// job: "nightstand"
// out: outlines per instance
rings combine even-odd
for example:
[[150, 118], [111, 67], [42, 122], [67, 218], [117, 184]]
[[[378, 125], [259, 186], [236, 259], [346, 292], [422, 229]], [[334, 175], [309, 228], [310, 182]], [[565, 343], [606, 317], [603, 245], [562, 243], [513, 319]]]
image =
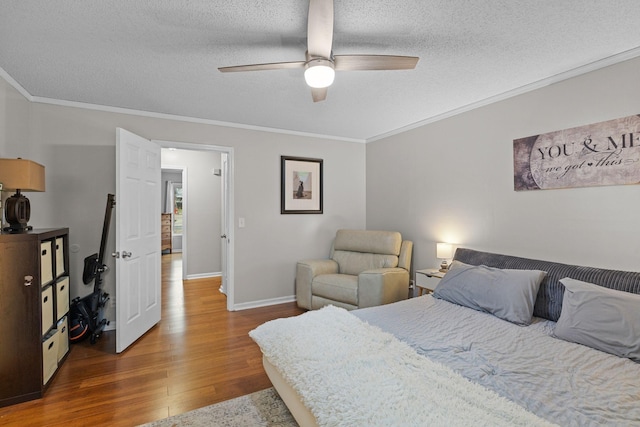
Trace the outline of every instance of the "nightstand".
[[436, 269], [424, 269], [422, 270], [416, 270], [415, 273], [416, 278], [415, 282], [420, 296], [425, 293], [430, 293], [434, 291], [438, 284], [440, 280], [445, 274]]

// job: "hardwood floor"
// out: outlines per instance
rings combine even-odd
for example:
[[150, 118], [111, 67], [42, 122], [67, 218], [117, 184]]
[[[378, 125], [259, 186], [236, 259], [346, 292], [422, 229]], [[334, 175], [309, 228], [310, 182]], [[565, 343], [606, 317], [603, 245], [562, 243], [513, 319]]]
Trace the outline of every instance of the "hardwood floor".
[[115, 354], [115, 331], [106, 332], [93, 347], [88, 341], [72, 345], [70, 355], [55, 377], [44, 398], [0, 409], [0, 426], [134, 426], [267, 388], [271, 386], [262, 366], [260, 350], [247, 334], [252, 329], [268, 320], [296, 315], [304, 312], [292, 303], [235, 312], [226, 311], [226, 297], [219, 292], [220, 279], [191, 280], [183, 284], [180, 254], [162, 255], [162, 321], [122, 354]]

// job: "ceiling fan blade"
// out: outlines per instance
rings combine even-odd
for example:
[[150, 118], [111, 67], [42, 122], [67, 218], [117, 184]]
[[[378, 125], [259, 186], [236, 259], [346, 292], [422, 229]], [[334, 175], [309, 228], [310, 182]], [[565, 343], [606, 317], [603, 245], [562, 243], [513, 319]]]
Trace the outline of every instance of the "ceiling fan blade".
[[331, 56], [334, 18], [334, 9], [333, 0], [310, 0], [308, 18], [307, 47], [309, 56], [313, 57], [330, 58]]
[[334, 60], [335, 70], [347, 71], [362, 70], [395, 70], [414, 69], [419, 59], [419, 57], [387, 55], [335, 55]]
[[327, 95], [328, 88], [312, 88], [312, 97], [314, 102], [317, 102], [325, 100]]
[[305, 62], [303, 61], [298, 61], [294, 62], [284, 62], [274, 63], [254, 64], [235, 66], [223, 67], [217, 68], [221, 72], [229, 72], [252, 71], [270, 70], [283, 69], [287, 69], [304, 68]]

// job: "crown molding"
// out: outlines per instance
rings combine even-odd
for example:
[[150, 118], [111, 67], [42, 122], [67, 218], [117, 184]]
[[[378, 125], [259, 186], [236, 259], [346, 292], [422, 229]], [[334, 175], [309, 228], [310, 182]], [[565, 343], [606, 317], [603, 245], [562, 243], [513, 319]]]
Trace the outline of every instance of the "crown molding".
[[14, 79], [0, 66], [0, 76], [23, 96], [27, 101], [33, 102], [33, 96], [23, 87]]
[[36, 96], [31, 95], [28, 91], [7, 73], [4, 69], [0, 67], [0, 76], [19, 92], [25, 99], [31, 102], [77, 108], [121, 114], [131, 115], [192, 123], [202, 124], [256, 131], [291, 135], [312, 138], [327, 139], [331, 140], [358, 143], [365, 143], [365, 139], [360, 139], [297, 131], [244, 124], [197, 118], [125, 108], [56, 99]]
[[32, 96], [32, 102], [77, 108], [123, 114], [177, 121], [218, 126], [248, 130], [291, 135], [313, 138], [328, 139], [348, 142], [365, 143], [366, 141], [362, 139], [349, 138], [337, 136], [319, 134], [297, 131], [244, 124], [183, 116], [164, 113], [151, 112], [142, 110], [108, 106], [56, 99], [34, 96]]
[[387, 138], [420, 127], [476, 109], [496, 102], [504, 100], [529, 92], [575, 77], [635, 58], [640, 56], [640, 46], [627, 51], [604, 58], [573, 69], [517, 88], [446, 112], [402, 127], [389, 132], [365, 139], [367, 143]]
[[44, 97], [33, 96], [4, 70], [0, 66], [0, 76], [4, 79], [30, 102], [40, 103], [138, 116], [233, 128], [314, 138], [359, 143], [367, 143], [377, 141], [485, 106], [523, 94], [575, 77], [635, 58], [640, 56], [640, 46], [635, 48], [616, 54], [520, 87], [419, 121], [366, 139], [351, 138], [258, 126], [183, 116], [132, 109], [48, 98]]

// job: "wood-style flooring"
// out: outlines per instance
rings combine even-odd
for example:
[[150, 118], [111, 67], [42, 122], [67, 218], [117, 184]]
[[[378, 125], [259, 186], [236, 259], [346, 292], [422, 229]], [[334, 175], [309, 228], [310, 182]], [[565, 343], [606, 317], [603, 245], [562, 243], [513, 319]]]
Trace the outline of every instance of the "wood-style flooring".
[[226, 297], [219, 292], [220, 279], [205, 279], [182, 281], [181, 254], [167, 254], [162, 256], [162, 321], [124, 352], [115, 354], [115, 331], [107, 331], [94, 346], [87, 341], [71, 346], [71, 352], [42, 399], [6, 407], [0, 409], [0, 426], [133, 426], [163, 418], [267, 388], [271, 386], [262, 366], [260, 350], [248, 335], [249, 331], [268, 320], [296, 315], [304, 312], [291, 303], [234, 312], [226, 311]]

